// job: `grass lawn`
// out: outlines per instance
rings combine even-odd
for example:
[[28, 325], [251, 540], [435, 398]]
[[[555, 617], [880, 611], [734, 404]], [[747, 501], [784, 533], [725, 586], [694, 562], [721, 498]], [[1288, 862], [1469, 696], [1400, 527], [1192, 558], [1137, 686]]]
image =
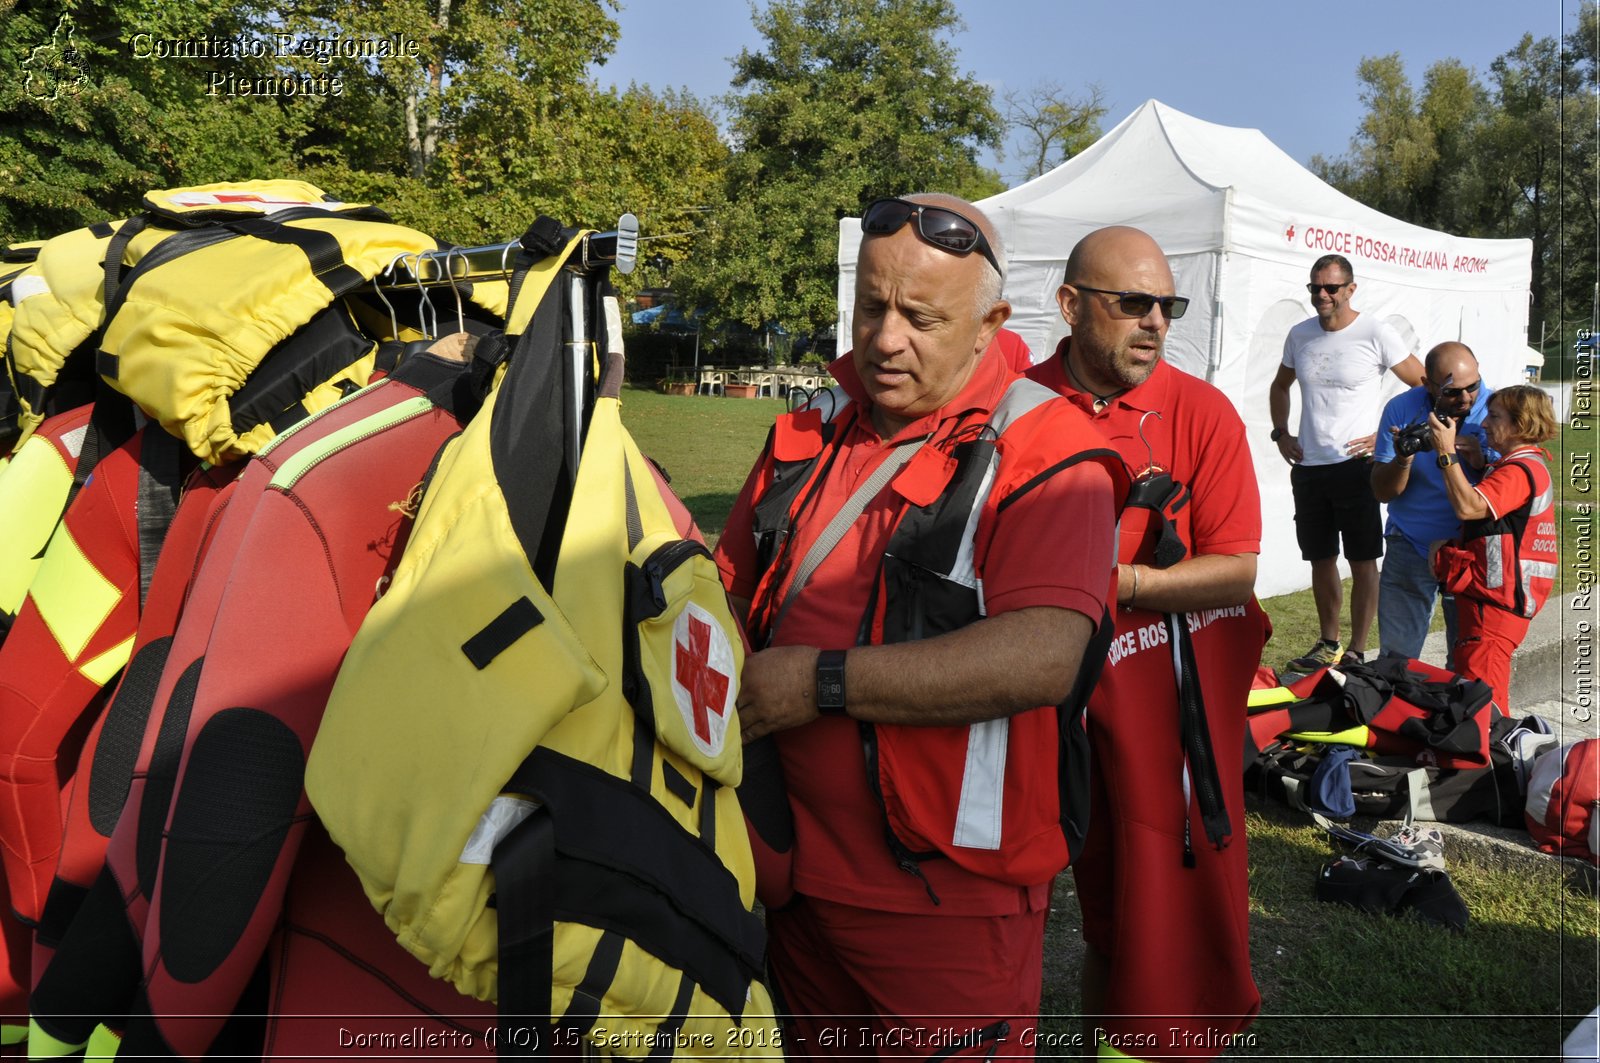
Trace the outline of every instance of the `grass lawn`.
[[[1458, 935], [1407, 919], [1375, 916], [1315, 901], [1312, 890], [1319, 866], [1334, 854], [1322, 833], [1291, 812], [1255, 801], [1248, 816], [1253, 967], [1264, 997], [1263, 1015], [1229, 1056], [1265, 1058], [1414, 1058], [1493, 1059], [1556, 1057], [1566, 1032], [1600, 1000], [1600, 903], [1556, 861], [1508, 864], [1471, 852], [1449, 852], [1452, 880], [1471, 911], [1471, 928]], [[780, 401], [666, 396], [630, 388], [623, 395], [623, 419], [645, 451], [669, 469], [675, 487], [713, 542], [774, 418], [784, 407]], [[1044, 1010], [1056, 1016], [1046, 1027], [1064, 1035], [1076, 1030], [1080, 921], [1069, 875], [1058, 881], [1048, 934]], [[1276, 629], [1266, 661], [1276, 663], [1309, 647], [1317, 627], [1309, 592], [1304, 591], [1264, 601]], [[1574, 436], [1554, 443], [1556, 482], [1566, 485], [1570, 454], [1588, 446], [1590, 436]], [[1562, 521], [1564, 557], [1576, 557], [1569, 521]], [[1568, 491], [1567, 505], [1583, 500]]]

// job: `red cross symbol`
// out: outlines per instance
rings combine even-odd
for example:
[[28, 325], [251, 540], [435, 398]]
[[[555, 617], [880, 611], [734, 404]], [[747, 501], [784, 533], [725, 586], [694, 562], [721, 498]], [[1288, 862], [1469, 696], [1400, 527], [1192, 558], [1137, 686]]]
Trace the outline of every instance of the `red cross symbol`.
[[1292, 241], [1295, 234], [1295, 228], [1293, 224], [1290, 224], [1287, 228], [1285, 234], [1286, 241]]
[[688, 619], [689, 631], [689, 646], [675, 642], [675, 675], [677, 682], [687, 690], [690, 697], [696, 735], [703, 741], [709, 742], [711, 738], [708, 710], [720, 716], [726, 715], [724, 706], [730, 678], [709, 665], [711, 626], [691, 615]]

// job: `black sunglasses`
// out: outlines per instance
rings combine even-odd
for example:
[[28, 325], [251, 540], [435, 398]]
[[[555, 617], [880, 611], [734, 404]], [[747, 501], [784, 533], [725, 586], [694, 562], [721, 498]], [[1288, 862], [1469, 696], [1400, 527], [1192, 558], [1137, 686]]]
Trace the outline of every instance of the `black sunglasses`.
[[1330, 296], [1334, 295], [1338, 291], [1352, 283], [1349, 281], [1336, 284], [1326, 284], [1308, 283], [1305, 288], [1313, 297], [1320, 291]]
[[1161, 296], [1135, 291], [1116, 291], [1095, 288], [1073, 282], [1066, 282], [1079, 290], [1117, 296], [1119, 309], [1123, 313], [1133, 317], [1141, 318], [1147, 315], [1153, 306], [1159, 305], [1167, 318], [1172, 321], [1183, 317], [1190, 302], [1189, 298], [1176, 296]]
[[916, 232], [921, 239], [934, 246], [957, 255], [963, 255], [978, 250], [1002, 277], [1004, 272], [982, 230], [968, 218], [949, 208], [913, 203], [897, 198], [882, 198], [871, 203], [863, 214], [861, 222], [863, 232], [869, 235], [891, 235], [912, 219], [916, 218]]
[[1455, 399], [1467, 395], [1475, 394], [1481, 386], [1481, 380], [1470, 384], [1457, 387], [1446, 386], [1439, 388], [1439, 393], [1442, 399]]

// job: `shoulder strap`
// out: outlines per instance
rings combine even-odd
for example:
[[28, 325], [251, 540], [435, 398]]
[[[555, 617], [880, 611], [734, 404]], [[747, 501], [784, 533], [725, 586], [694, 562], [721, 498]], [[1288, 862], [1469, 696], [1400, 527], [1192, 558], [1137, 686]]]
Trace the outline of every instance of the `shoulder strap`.
[[778, 630], [790, 606], [821, 563], [833, 550], [869, 504], [877, 497], [899, 471], [926, 444], [927, 436], [899, 444], [856, 490], [834, 516], [808, 551], [791, 581], [769, 631], [769, 640]]

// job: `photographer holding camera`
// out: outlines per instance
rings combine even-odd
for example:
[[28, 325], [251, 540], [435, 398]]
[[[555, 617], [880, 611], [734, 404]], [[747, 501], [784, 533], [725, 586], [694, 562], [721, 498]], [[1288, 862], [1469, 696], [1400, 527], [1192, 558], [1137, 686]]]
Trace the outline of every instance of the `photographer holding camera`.
[[[1380, 653], [1415, 659], [1420, 655], [1441, 588], [1429, 565], [1430, 543], [1459, 536], [1461, 527], [1445, 489], [1445, 465], [1458, 462], [1474, 483], [1481, 475], [1487, 459], [1482, 425], [1491, 391], [1482, 385], [1476, 358], [1465, 344], [1448, 340], [1427, 352], [1423, 383], [1392, 399], [1382, 411], [1370, 481], [1377, 500], [1388, 504], [1384, 558], [1379, 587], [1378, 614]], [[1454, 453], [1439, 455], [1427, 420], [1431, 411], [1456, 425]], [[1444, 610], [1447, 639], [1453, 651], [1456, 640], [1456, 612], [1452, 597], [1445, 593]]]

